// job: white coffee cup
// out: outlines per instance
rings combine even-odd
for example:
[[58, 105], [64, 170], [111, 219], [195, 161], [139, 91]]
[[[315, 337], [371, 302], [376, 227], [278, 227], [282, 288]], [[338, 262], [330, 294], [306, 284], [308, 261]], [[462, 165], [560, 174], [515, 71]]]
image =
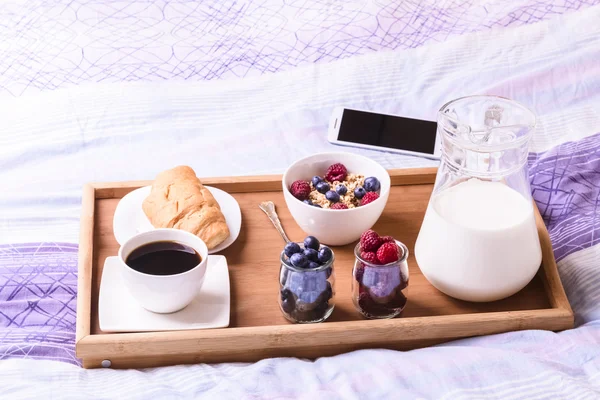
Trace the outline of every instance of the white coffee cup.
[[[121, 265], [122, 276], [125, 284], [131, 294], [143, 308], [156, 313], [170, 313], [178, 311], [189, 305], [199, 292], [204, 280], [207, 266], [208, 250], [206, 244], [198, 237], [186, 231], [168, 228], [163, 228], [141, 233], [132, 237], [123, 244], [118, 251], [118, 255]], [[185, 272], [173, 275], [153, 275], [140, 272], [127, 265], [125, 261], [132, 251], [146, 244], [161, 241], [172, 241], [188, 246], [195, 250], [201, 256], [201, 262], [194, 268]]]

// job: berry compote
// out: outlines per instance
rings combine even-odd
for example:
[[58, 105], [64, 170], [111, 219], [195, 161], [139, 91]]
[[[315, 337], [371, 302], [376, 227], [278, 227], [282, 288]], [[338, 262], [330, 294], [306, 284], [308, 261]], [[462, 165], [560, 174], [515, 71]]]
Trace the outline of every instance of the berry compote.
[[[397, 246], [398, 256], [391, 258], [396, 260], [383, 265], [376, 256], [370, 256], [374, 252], [363, 252], [360, 241], [355, 248], [355, 262], [353, 270], [352, 289], [352, 297], [355, 307], [365, 318], [372, 319], [394, 318], [399, 315], [405, 307], [407, 302], [407, 291], [409, 279], [409, 274], [407, 261], [408, 255], [408, 250], [404, 244], [398, 241], [392, 241]], [[384, 245], [389, 248], [394, 246]]]
[[289, 242], [281, 255], [280, 280], [278, 301], [282, 312], [285, 318], [294, 323], [311, 323], [322, 322], [330, 316], [334, 309], [335, 287], [334, 255], [330, 248], [320, 244], [316, 238], [309, 236], [303, 242], [297, 243]]

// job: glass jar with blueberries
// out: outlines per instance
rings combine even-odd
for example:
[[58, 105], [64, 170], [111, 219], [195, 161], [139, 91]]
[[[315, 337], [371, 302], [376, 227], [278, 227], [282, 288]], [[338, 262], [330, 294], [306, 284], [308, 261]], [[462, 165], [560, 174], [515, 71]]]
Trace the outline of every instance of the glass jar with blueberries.
[[284, 317], [294, 323], [313, 323], [325, 321], [331, 314], [334, 308], [335, 290], [334, 254], [330, 248], [320, 244], [316, 237], [310, 236], [300, 243], [288, 242], [281, 254], [279, 304]]
[[357, 310], [366, 318], [373, 319], [393, 318], [400, 314], [406, 306], [409, 275], [407, 260], [408, 256], [408, 249], [404, 244], [388, 236], [380, 237], [376, 232], [369, 230], [364, 233], [355, 248], [355, 262], [353, 270], [352, 289], [352, 299]]

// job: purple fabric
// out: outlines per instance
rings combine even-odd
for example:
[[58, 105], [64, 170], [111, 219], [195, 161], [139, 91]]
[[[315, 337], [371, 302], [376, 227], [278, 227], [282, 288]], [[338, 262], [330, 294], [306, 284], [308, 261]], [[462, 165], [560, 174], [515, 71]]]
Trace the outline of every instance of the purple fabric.
[[78, 364], [74, 346], [76, 319], [77, 275], [77, 245], [64, 243], [26, 243], [24, 244], [0, 245], [0, 360], [13, 357], [55, 360]]
[[574, 252], [591, 246], [600, 242], [600, 183], [598, 179], [600, 172], [600, 132], [577, 142], [566, 142], [542, 154], [530, 154], [530, 179], [533, 196], [548, 228], [556, 259], [560, 260]]
[[0, 95], [20, 96], [35, 91], [47, 91], [95, 82], [186, 80], [199, 81], [254, 76], [288, 70], [313, 63], [324, 63], [379, 51], [416, 48], [429, 43], [443, 42], [449, 36], [535, 23], [597, 4], [599, 0], [545, 0], [514, 2], [498, 1], [449, 0], [437, 2], [377, 0], [373, 1], [326, 2], [321, 0], [289, 1], [278, 0], [229, 2], [220, 0], [191, 1], [171, 0], [155, 0], [120, 2], [100, 0], [72, 0], [66, 1], [11, 3], [0, 9], [5, 53], [0, 58]]

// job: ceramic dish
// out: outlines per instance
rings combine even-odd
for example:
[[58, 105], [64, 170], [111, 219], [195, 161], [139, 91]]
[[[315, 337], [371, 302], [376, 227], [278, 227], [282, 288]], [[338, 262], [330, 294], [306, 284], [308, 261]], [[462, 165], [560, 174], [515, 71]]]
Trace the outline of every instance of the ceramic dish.
[[[129, 193], [120, 200], [115, 211], [113, 219], [113, 230], [115, 238], [120, 245], [124, 243], [130, 238], [137, 234], [155, 229], [150, 222], [143, 211], [142, 204], [145, 198], [150, 194], [151, 186], [145, 186]], [[240, 206], [233, 196], [222, 190], [213, 187], [205, 186], [212, 194], [220, 206], [230, 232], [230, 236], [222, 243], [218, 246], [209, 250], [209, 254], [215, 254], [229, 247], [238, 238], [241, 228], [241, 215]]]
[[196, 329], [221, 328], [228, 326], [230, 317], [230, 287], [228, 267], [225, 256], [215, 255], [209, 256], [204, 282], [198, 295], [188, 306], [177, 312], [166, 314], [155, 313], [142, 308], [127, 290], [120, 271], [121, 265], [118, 257], [110, 257], [106, 258], [101, 280], [98, 303], [98, 309], [100, 329], [105, 332], [129, 332], [166, 331]]
[[[366, 157], [351, 153], [334, 152], [330, 153], [319, 153], [301, 159], [292, 164], [286, 171], [282, 179], [283, 192], [286, 204], [295, 221], [306, 234], [315, 236], [324, 244], [333, 246], [344, 245], [358, 240], [363, 232], [371, 228], [377, 221], [385, 208], [389, 195], [391, 182], [390, 177], [386, 169], [376, 162]], [[372, 176], [377, 177], [381, 184], [379, 198], [368, 204], [351, 209], [335, 210], [319, 208], [308, 205], [297, 199], [290, 193], [289, 188], [292, 183], [297, 180], [309, 180], [316, 175], [322, 176], [330, 165], [335, 163], [343, 163], [347, 168], [349, 173], [360, 174], [366, 177]]]

